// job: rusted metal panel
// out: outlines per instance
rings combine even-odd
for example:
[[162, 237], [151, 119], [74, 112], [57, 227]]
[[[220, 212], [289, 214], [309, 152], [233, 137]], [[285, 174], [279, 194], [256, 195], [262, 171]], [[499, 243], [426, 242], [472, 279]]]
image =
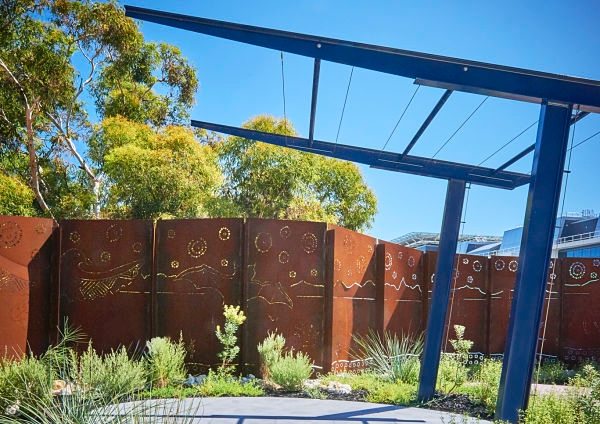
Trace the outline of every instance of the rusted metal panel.
[[191, 346], [188, 362], [196, 364], [204, 370], [218, 362], [217, 355], [222, 349], [215, 334], [216, 325], [224, 326], [223, 305], [241, 305], [242, 285], [242, 252], [243, 219], [191, 219], [158, 221], [156, 225], [155, 269], [156, 275], [156, 308], [154, 312], [156, 325], [156, 335], [178, 339], [181, 332], [186, 345]]
[[246, 223], [246, 238], [245, 255], [246, 267], [245, 291], [247, 322], [244, 326], [244, 358], [252, 370], [256, 369], [259, 359], [256, 347], [269, 333], [276, 331], [286, 337], [286, 346], [307, 353], [317, 366], [323, 366], [323, 338], [325, 278], [325, 241], [326, 225], [322, 223], [294, 221], [250, 219]]
[[472, 352], [484, 353], [486, 349], [488, 309], [488, 287], [487, 270], [488, 262], [486, 257], [460, 254], [456, 258], [454, 268], [454, 274], [448, 310], [447, 326], [445, 335], [444, 346], [444, 351], [453, 351], [452, 346], [449, 340], [455, 339], [454, 325], [461, 325], [465, 327], [464, 339], [473, 341]]
[[382, 315], [382, 321], [381, 328], [386, 331], [390, 331], [400, 336], [405, 335], [417, 336], [423, 332], [424, 328], [422, 320], [423, 314], [423, 289], [424, 285], [423, 260], [423, 252], [393, 243], [381, 242], [377, 247], [377, 268], [378, 276], [376, 285], [378, 294], [377, 305], [378, 312]]
[[49, 321], [50, 307], [52, 236], [57, 224], [51, 219], [10, 216], [0, 215], [0, 297], [2, 304], [0, 311], [0, 356], [19, 357], [30, 349], [35, 354], [40, 354], [47, 348], [49, 340], [48, 334], [50, 325]]
[[60, 222], [61, 251], [60, 262], [60, 313], [63, 318], [68, 318], [71, 325], [81, 328], [92, 340], [97, 351], [107, 351], [122, 345], [131, 348], [143, 348], [143, 343], [151, 336], [151, 319], [153, 222], [144, 220], [115, 221], [105, 220], [66, 220]]
[[351, 362], [350, 353], [357, 348], [351, 336], [366, 335], [370, 329], [380, 331], [376, 316], [376, 258], [375, 253], [376, 239], [336, 226], [329, 226], [334, 233], [333, 240], [334, 255], [333, 278], [332, 321], [332, 350], [331, 365], [332, 371], [343, 371], [349, 368], [361, 368], [365, 365], [359, 362]]
[[563, 262], [562, 308], [561, 351], [561, 359], [568, 362], [578, 362], [589, 359], [598, 361], [600, 357], [600, 310], [598, 306], [600, 302], [600, 258], [577, 259], [573, 258], [565, 258]]
[[490, 291], [489, 336], [488, 345], [488, 350], [489, 354], [503, 354], [507, 335], [509, 318], [513, 295], [515, 278], [518, 267], [518, 257], [511, 257], [496, 256], [489, 259]]

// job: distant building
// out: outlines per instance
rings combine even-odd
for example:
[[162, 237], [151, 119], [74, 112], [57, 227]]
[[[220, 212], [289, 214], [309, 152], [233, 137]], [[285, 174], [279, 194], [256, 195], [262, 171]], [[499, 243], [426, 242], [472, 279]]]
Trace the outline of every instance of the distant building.
[[[600, 258], [600, 222], [599, 215], [590, 210], [586, 210], [579, 213], [570, 213], [557, 219], [553, 240], [552, 257], [562, 258], [567, 257], [589, 257]], [[504, 231], [503, 237], [476, 235], [460, 236], [457, 248], [457, 253], [487, 256], [499, 255], [506, 256], [519, 256], [523, 226]], [[396, 243], [424, 251], [437, 251], [439, 242], [439, 234], [433, 233], [410, 233], [392, 240]]]

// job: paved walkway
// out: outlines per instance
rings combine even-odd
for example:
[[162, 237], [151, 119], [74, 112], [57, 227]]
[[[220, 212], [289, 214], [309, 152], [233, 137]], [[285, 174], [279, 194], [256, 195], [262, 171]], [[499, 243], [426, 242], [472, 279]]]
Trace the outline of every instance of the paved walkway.
[[298, 424], [317, 423], [380, 424], [391, 423], [482, 424], [491, 422], [433, 410], [360, 402], [272, 397], [246, 397], [236, 398], [222, 397], [220, 398], [191, 398], [180, 400], [160, 400], [123, 404], [118, 407], [122, 413], [135, 409], [138, 414], [153, 418], [142, 422], [163, 423], [182, 423], [190, 424], [201, 423], [224, 424]]

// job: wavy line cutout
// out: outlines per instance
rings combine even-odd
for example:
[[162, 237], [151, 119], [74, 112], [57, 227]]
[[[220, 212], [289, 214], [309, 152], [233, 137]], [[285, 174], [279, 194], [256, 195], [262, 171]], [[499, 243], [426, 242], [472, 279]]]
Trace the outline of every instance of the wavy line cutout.
[[359, 286], [357, 287], [361, 288], [365, 287], [368, 284], [375, 286], [375, 283], [371, 280], [367, 280], [362, 284], [358, 282], [355, 282], [350, 285], [348, 285], [343, 281], [341, 281], [341, 284], [344, 288], [349, 289], [355, 286]]
[[387, 283], [386, 281], [385, 285], [388, 286], [393, 287], [396, 291], [400, 291], [401, 287], [404, 286], [412, 290], [418, 290], [422, 294], [422, 290], [420, 284], [416, 284], [412, 286], [407, 284], [404, 277], [403, 276], [400, 282], [397, 286], [392, 283]]
[[487, 293], [477, 287], [473, 287], [467, 284], [464, 285], [453, 289], [454, 292], [459, 291], [463, 289], [468, 289], [476, 291], [479, 291], [482, 295], [486, 295]]
[[583, 287], [588, 285], [589, 284], [600, 281], [600, 279], [593, 279], [583, 283], [578, 284], [576, 283], [565, 283], [564, 286], [573, 287]]

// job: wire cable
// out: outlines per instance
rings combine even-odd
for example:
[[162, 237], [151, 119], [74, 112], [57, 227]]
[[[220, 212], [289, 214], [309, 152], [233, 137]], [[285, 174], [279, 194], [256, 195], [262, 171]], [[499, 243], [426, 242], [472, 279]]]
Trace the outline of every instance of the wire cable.
[[336, 144], [338, 143], [338, 139], [344, 115], [348, 97], [352, 79], [354, 69], [354, 65], [351, 69], [351, 73], [350, 74], [347, 88], [340, 119], [337, 131], [335, 143]]
[[385, 150], [385, 149], [396, 130], [403, 117], [411, 104], [421, 85], [417, 85], [417, 87], [413, 93], [412, 96], [403, 111], [395, 125], [392, 131], [384, 145], [381, 150]]
[[432, 157], [433, 160], [439, 153], [453, 138], [459, 131], [471, 118], [479, 109], [486, 101], [489, 97], [490, 96], [486, 96], [484, 99], [473, 111], [463, 122], [455, 131], [442, 145], [435, 153]]
[[574, 145], [573, 144], [569, 150], [570, 151], [575, 148], [590, 140], [591, 139], [600, 134], [600, 131], [599, 131], [594, 134], [581, 141]]
[[476, 166], [480, 166], [498, 153], [513, 142], [539, 122], [539, 120], [537, 120], [534, 122], [522, 131], [517, 135], [503, 145], [498, 149], [483, 160]]

